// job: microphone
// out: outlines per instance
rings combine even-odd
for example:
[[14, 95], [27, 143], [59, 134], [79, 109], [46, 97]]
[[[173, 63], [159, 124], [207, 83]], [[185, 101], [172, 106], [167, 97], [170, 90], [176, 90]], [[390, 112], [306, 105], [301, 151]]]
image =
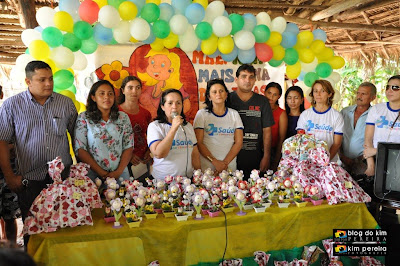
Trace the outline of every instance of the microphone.
[[[180, 115], [176, 112], [172, 112], [171, 115], [172, 119], [173, 119], [178, 116]], [[184, 128], [183, 127], [181, 123], [180, 128], [185, 132]]]

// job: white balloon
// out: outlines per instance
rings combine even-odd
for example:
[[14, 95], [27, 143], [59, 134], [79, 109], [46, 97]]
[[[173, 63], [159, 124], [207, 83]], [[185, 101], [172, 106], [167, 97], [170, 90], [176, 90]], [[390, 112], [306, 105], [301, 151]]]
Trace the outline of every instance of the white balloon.
[[75, 58], [73, 52], [69, 49], [65, 47], [61, 46], [60, 46], [51, 50], [50, 57], [53, 61], [55, 64], [57, 68], [63, 69], [67, 69], [71, 67], [74, 63]]
[[187, 31], [188, 27], [189, 24], [187, 18], [183, 15], [179, 14], [176, 14], [170, 19], [169, 23], [171, 31], [177, 35], [181, 35], [185, 33]]
[[235, 34], [233, 38], [235, 43], [238, 48], [244, 50], [248, 50], [254, 47], [255, 43], [255, 38], [253, 34], [249, 31], [241, 30]]
[[303, 91], [304, 95], [307, 99], [310, 103], [311, 101], [311, 97], [309, 95], [311, 91], [311, 87], [308, 87], [303, 81], [299, 81], [295, 83], [295, 85], [300, 87]]
[[212, 24], [215, 18], [219, 16], [223, 16], [225, 10], [225, 6], [223, 2], [219, 1], [213, 1], [207, 6], [204, 19], [202, 20]]
[[275, 31], [281, 33], [283, 33], [285, 31], [286, 27], [286, 20], [282, 17], [275, 17], [271, 22], [271, 31]]
[[110, 5], [104, 5], [100, 10], [98, 14], [98, 19], [101, 24], [105, 27], [109, 28], [113, 28], [119, 24], [120, 18], [118, 10], [114, 7]]
[[23, 31], [21, 35], [22, 42], [28, 47], [30, 43], [34, 40], [42, 40], [42, 38], [41, 33], [33, 29], [27, 29]]
[[197, 47], [199, 44], [199, 40], [196, 35], [194, 30], [193, 27], [187, 27], [187, 28], [186, 32], [182, 35], [179, 36], [179, 41], [180, 47], [183, 51], [187, 53], [195, 51]]
[[256, 15], [257, 23], [257, 25], [261, 25], [261, 24], [265, 25], [269, 27], [271, 26], [271, 19], [268, 13], [264, 12], [261, 12]]
[[318, 64], [318, 60], [316, 57], [313, 62], [307, 64], [307, 63], [300, 62], [301, 64], [301, 70], [307, 73], [308, 72], [314, 72], [316, 67]]
[[56, 12], [55, 10], [49, 7], [42, 7], [38, 9], [36, 13], [36, 19], [38, 23], [43, 29], [47, 27], [54, 26], [55, 26], [54, 21], [53, 19]]
[[86, 55], [81, 52], [82, 51], [78, 51], [74, 53], [74, 59], [75, 57], [74, 63], [71, 68], [75, 70], [84, 70], [87, 66], [88, 62], [87, 61]]
[[130, 33], [130, 25], [129, 21], [120, 21], [120, 22], [113, 30], [113, 35], [115, 40], [119, 43], [125, 43], [129, 42], [131, 36]]
[[26, 65], [30, 62], [35, 60], [31, 55], [27, 54], [22, 54], [18, 56], [16, 60], [16, 66], [18, 69], [18, 71], [22, 71], [24, 72]]
[[212, 26], [214, 34], [219, 37], [224, 37], [228, 35], [232, 30], [232, 24], [229, 18], [228, 18], [224, 16], [218, 16], [213, 22]]
[[141, 18], [136, 18], [130, 22], [130, 33], [136, 40], [141, 41], [146, 40], [150, 35], [150, 26], [147, 21]]
[[340, 82], [341, 78], [340, 74], [337, 72], [332, 72], [330, 76], [328, 78], [332, 80], [336, 83]]

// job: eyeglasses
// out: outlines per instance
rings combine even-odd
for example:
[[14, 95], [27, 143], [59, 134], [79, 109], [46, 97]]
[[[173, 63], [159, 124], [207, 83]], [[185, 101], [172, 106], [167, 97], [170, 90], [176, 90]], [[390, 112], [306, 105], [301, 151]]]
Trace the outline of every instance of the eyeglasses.
[[400, 86], [396, 85], [386, 85], [386, 90], [391, 89], [393, 91], [399, 91], [400, 90]]

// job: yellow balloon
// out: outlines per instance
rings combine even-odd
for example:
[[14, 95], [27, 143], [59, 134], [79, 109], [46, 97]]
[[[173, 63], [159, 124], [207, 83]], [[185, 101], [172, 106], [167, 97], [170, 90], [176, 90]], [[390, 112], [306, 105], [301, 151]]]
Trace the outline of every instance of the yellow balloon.
[[63, 90], [58, 93], [68, 97], [69, 98], [74, 102], [75, 100], [76, 102], [76, 99], [74, 93], [69, 90]]
[[209, 55], [213, 54], [217, 49], [218, 47], [218, 38], [216, 35], [212, 34], [210, 38], [206, 40], [203, 40], [201, 44], [201, 49], [204, 54]]
[[295, 79], [300, 75], [301, 71], [301, 65], [300, 61], [297, 61], [297, 63], [293, 65], [287, 65], [286, 68], [286, 73], [289, 79]]
[[157, 5], [159, 5], [161, 2], [161, 0], [146, 0], [146, 3], [153, 3]]
[[345, 60], [342, 57], [338, 56], [333, 56], [328, 62], [329, 66], [330, 64], [333, 69], [338, 69], [342, 68], [345, 64]]
[[79, 107], [80, 105], [79, 112], [80, 113], [86, 111], [86, 105], [84, 103], [80, 102], [79, 103]]
[[108, 1], [106, 0], [92, 0], [97, 3], [100, 9], [104, 6], [108, 4]]
[[167, 38], [163, 39], [163, 43], [166, 48], [170, 49], [175, 48], [179, 41], [179, 39], [178, 35], [175, 34], [171, 31]]
[[297, 36], [297, 41], [296, 46], [298, 46], [300, 48], [305, 48], [309, 47], [312, 42], [314, 37], [311, 31], [301, 31]]
[[280, 44], [282, 40], [282, 35], [278, 32], [272, 31], [270, 35], [270, 37], [268, 41], [265, 43], [267, 44], [271, 47], [276, 46]]
[[306, 63], [310, 63], [314, 61], [315, 57], [315, 55], [311, 49], [306, 48], [298, 50], [299, 58], [302, 62]]
[[133, 43], [137, 43], [139, 41], [135, 39], [135, 38], [131, 36], [129, 41]]
[[151, 48], [156, 51], [161, 51], [164, 47], [163, 39], [156, 38], [154, 42], [150, 44]]
[[320, 62], [325, 62], [330, 60], [334, 56], [334, 52], [331, 48], [325, 47], [320, 53], [316, 54], [316, 55], [320, 64]]
[[136, 5], [132, 2], [128, 1], [124, 1], [126, 2], [121, 3], [118, 9], [120, 17], [123, 19], [121, 20], [131, 20], [135, 18], [137, 14], [138, 11]]
[[325, 47], [325, 45], [323, 41], [321, 40], [315, 40], [311, 43], [310, 48], [315, 54], [316, 54], [320, 53]]
[[285, 50], [282, 46], [278, 45], [277, 46], [273, 46], [272, 48], [273, 52], [273, 57], [271, 57], [275, 60], [282, 60], [284, 58], [285, 54]]
[[72, 16], [67, 12], [63, 11], [58, 11], [54, 16], [53, 21], [54, 19], [55, 26], [62, 31], [73, 32], [73, 25], [74, 25]]
[[194, 0], [193, 3], [197, 3], [203, 6], [205, 10], [207, 8], [208, 4], [208, 0]]
[[231, 36], [229, 34], [228, 36], [222, 37], [218, 39], [218, 47], [219, 51], [223, 54], [228, 54], [232, 52], [234, 48], [234, 42]]
[[74, 100], [73, 101], [73, 102], [76, 108], [77, 112], [80, 110], [80, 105], [78, 101]]
[[29, 45], [29, 52], [32, 57], [39, 60], [47, 59], [50, 55], [50, 49], [46, 42], [42, 40], [33, 40]]

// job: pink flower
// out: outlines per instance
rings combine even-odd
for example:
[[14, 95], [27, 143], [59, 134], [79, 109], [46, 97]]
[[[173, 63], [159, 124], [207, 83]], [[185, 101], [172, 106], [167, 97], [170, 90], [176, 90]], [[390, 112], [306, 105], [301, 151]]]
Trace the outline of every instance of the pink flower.
[[110, 164], [108, 159], [104, 158], [103, 161], [106, 167], [109, 167]]

